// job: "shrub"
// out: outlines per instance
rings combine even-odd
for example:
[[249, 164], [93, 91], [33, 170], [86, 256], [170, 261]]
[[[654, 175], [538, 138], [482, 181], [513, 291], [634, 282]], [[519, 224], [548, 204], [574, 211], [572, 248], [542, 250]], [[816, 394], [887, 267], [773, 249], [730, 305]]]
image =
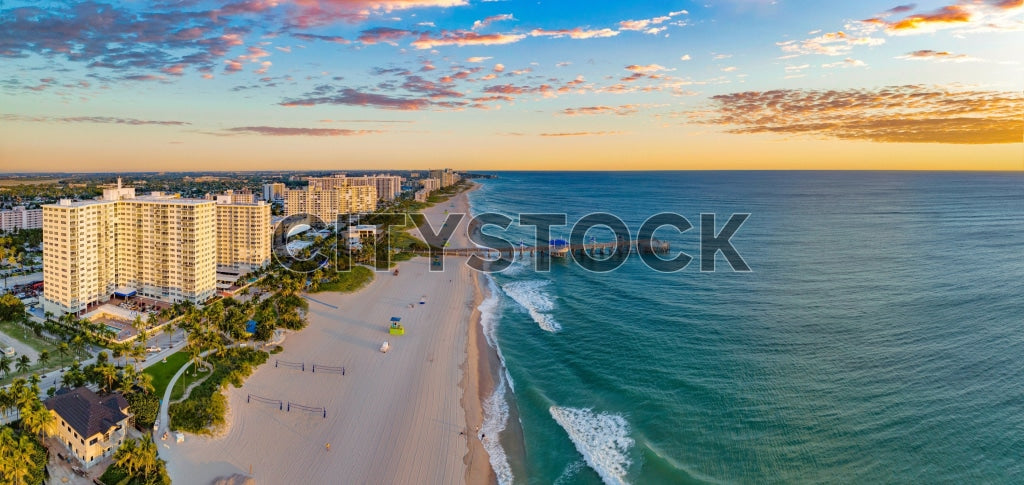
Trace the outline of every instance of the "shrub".
[[267, 361], [269, 355], [265, 352], [245, 347], [233, 347], [220, 354], [211, 354], [207, 359], [214, 369], [209, 377], [193, 389], [187, 400], [170, 405], [169, 411], [171, 428], [196, 433], [208, 433], [210, 428], [216, 428], [224, 424], [227, 407], [226, 399], [220, 391], [228, 383], [239, 388], [255, 368]]
[[134, 416], [136, 426], [142, 429], [150, 428], [154, 423], [157, 418], [159, 410], [159, 398], [154, 395], [137, 392], [128, 394], [125, 396], [129, 404], [130, 411]]

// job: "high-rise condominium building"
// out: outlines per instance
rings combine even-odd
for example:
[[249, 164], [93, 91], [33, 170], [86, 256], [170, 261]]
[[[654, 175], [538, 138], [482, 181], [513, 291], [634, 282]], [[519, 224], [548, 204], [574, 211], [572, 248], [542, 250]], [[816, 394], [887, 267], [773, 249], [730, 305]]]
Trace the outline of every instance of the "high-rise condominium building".
[[346, 180], [346, 186], [374, 186], [377, 191], [377, 195], [379, 199], [387, 201], [393, 201], [401, 192], [401, 184], [402, 178], [398, 176], [388, 175], [371, 175], [373, 176], [349, 177]]
[[270, 183], [263, 185], [263, 200], [270, 202], [271, 201], [283, 200], [286, 187], [284, 183]]
[[335, 224], [338, 215], [345, 214], [354, 214], [371, 212], [376, 209], [377, 194], [375, 186], [349, 186], [344, 185], [334, 188], [316, 189], [311, 186], [304, 190], [287, 190], [285, 196], [285, 209], [286, 215], [307, 214], [314, 215], [327, 224]]
[[189, 301], [200, 305], [215, 294], [217, 265], [237, 268], [269, 263], [270, 230], [268, 205], [218, 204], [213, 200], [179, 198], [158, 193], [136, 198], [133, 188], [119, 188], [104, 191], [103, 199], [86, 201], [61, 200], [58, 204], [43, 205], [43, 222], [44, 310], [55, 314], [76, 313], [88, 310], [90, 305], [107, 301], [114, 292], [135, 292], [139, 295], [168, 302]]
[[441, 184], [439, 179], [433, 178], [429, 178], [427, 179], [423, 179], [420, 181], [422, 185], [424, 190], [425, 190], [429, 193], [437, 190], [441, 188]]
[[24, 229], [38, 229], [42, 227], [42, 209], [36, 209], [28, 210], [23, 206], [17, 206], [10, 210], [0, 211], [0, 231], [8, 231]]
[[373, 186], [376, 188], [377, 196], [380, 200], [390, 201], [394, 200], [401, 192], [402, 177], [388, 174], [379, 175], [367, 175], [359, 177], [349, 177], [343, 174], [338, 174], [328, 177], [313, 177], [309, 179], [309, 189], [332, 189], [341, 187], [364, 186]]
[[349, 186], [348, 177], [344, 174], [337, 174], [329, 177], [310, 177], [308, 180], [308, 188], [312, 190], [327, 190]]
[[227, 271], [244, 274], [266, 266], [271, 261], [271, 214], [270, 205], [264, 202], [244, 204], [234, 203], [228, 197], [218, 196], [216, 201], [217, 269], [221, 271]]

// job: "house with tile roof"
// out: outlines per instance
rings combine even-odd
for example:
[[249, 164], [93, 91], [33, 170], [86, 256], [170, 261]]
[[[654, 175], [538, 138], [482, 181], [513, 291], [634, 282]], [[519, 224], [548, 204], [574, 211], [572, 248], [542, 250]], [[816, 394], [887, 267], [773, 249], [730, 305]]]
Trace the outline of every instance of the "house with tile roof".
[[130, 417], [127, 400], [119, 392], [100, 397], [84, 386], [73, 390], [63, 389], [43, 403], [54, 416], [58, 428], [55, 436], [66, 446], [71, 454], [80, 460], [85, 468], [92, 466], [104, 457], [112, 455], [124, 440], [127, 434]]

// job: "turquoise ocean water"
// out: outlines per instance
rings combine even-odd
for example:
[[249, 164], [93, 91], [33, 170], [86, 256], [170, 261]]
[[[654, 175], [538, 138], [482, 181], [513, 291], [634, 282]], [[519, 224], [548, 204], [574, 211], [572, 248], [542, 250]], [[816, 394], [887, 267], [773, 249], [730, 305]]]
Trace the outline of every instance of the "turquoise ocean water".
[[[635, 231], [646, 217], [661, 211], [678, 212], [698, 226], [700, 212], [718, 213], [720, 226], [733, 211], [752, 214], [732, 242], [754, 271], [734, 274], [719, 254], [716, 273], [700, 273], [697, 260], [680, 273], [652, 272], [634, 256], [615, 272], [601, 274], [556, 259], [549, 273], [533, 272], [529, 259], [490, 279], [495, 296], [483, 303], [485, 331], [506, 362], [508, 385], [486, 401], [488, 447], [502, 483], [1024, 483], [1024, 177], [1020, 174], [794, 172], [667, 172], [663, 173], [501, 173], [470, 196], [474, 213], [567, 212], [570, 222], [594, 210], [615, 213]], [[691, 255], [698, 255], [697, 228], [681, 235], [665, 230], [656, 235]], [[521, 427], [526, 453], [506, 453], [514, 427]], [[532, 242], [529, 229], [505, 233], [511, 240]], [[508, 401], [514, 401], [518, 414], [507, 421]], [[567, 237], [570, 230], [556, 228], [555, 235]]]

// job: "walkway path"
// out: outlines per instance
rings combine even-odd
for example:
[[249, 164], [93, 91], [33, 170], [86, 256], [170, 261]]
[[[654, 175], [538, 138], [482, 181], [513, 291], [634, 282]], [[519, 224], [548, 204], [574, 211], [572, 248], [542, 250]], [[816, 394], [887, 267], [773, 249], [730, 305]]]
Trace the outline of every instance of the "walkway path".
[[[159, 429], [154, 430], [154, 441], [158, 440], [160, 433], [165, 427], [169, 429], [169, 418], [168, 411], [172, 393], [175, 383], [188, 368], [192, 361], [190, 360], [180, 368], [170, 380], [165, 390], [164, 396], [161, 401], [160, 409], [158, 417]], [[205, 357], [214, 350], [208, 350], [200, 354], [200, 358]]]

